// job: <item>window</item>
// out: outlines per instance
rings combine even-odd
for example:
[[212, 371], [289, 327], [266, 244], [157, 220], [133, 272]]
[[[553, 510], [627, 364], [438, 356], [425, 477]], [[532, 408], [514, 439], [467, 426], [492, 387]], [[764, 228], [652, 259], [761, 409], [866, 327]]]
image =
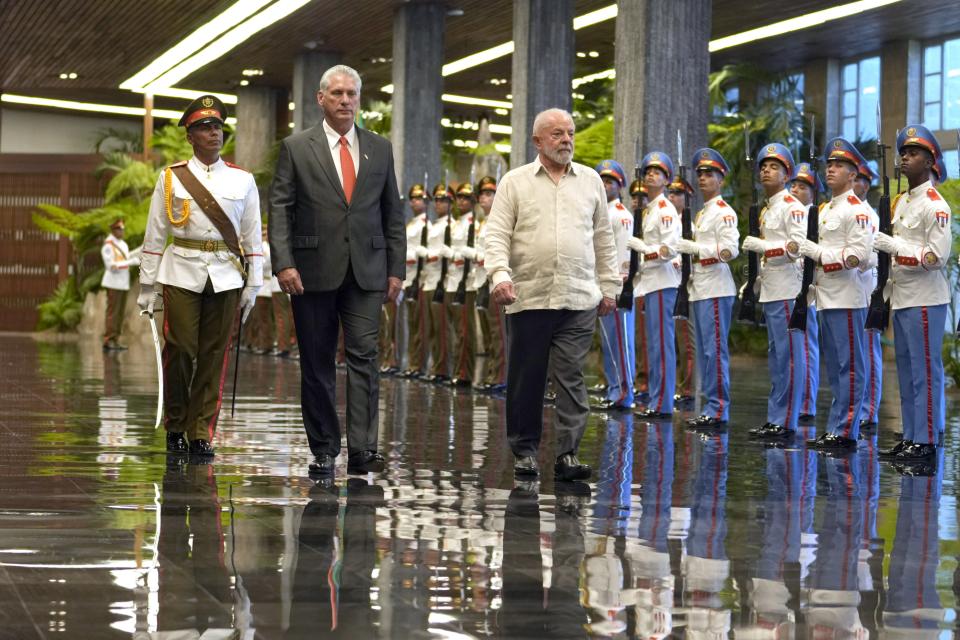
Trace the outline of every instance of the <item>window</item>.
[[960, 128], [960, 38], [931, 45], [925, 47], [923, 57], [923, 124], [932, 130], [951, 129]]
[[958, 170], [958, 154], [960, 150], [955, 149], [951, 150], [943, 150], [943, 159], [947, 175], [946, 179], [955, 179], [959, 177]]
[[842, 94], [841, 101], [842, 136], [849, 141], [875, 139], [877, 131], [876, 115], [880, 89], [880, 57], [869, 57], [843, 65], [841, 81]]

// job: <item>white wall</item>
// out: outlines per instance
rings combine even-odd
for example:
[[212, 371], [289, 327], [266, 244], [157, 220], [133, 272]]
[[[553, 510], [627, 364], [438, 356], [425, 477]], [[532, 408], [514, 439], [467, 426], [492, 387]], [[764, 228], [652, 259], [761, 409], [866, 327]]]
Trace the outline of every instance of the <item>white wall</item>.
[[80, 115], [65, 111], [61, 113], [23, 109], [2, 108], [0, 112], [0, 153], [72, 153], [87, 154], [95, 152], [94, 146], [100, 130], [108, 128], [124, 129], [136, 132], [142, 131], [142, 119], [135, 117], [105, 117], [94, 115]]

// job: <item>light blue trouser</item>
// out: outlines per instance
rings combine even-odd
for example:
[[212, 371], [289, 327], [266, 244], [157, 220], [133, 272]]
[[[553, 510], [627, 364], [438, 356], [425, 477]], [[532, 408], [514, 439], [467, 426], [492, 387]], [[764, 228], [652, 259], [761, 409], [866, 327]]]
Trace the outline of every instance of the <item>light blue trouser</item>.
[[650, 399], [649, 409], [663, 413], [673, 413], [676, 379], [676, 364], [675, 331], [673, 314], [677, 293], [677, 288], [669, 288], [647, 293], [644, 298], [648, 363], [648, 383]]
[[767, 421], [793, 431], [797, 429], [803, 387], [802, 380], [805, 362], [803, 357], [805, 338], [803, 334], [788, 330], [789, 319], [794, 305], [793, 300], [783, 300], [763, 303], [763, 309], [766, 319], [768, 342], [768, 367], [771, 380], [771, 390], [768, 402]]
[[833, 395], [826, 429], [827, 433], [855, 440], [858, 439], [860, 419], [866, 375], [864, 351], [864, 326], [867, 308], [854, 309], [828, 309], [820, 311], [820, 325], [823, 341], [823, 358], [828, 379]]
[[880, 332], [875, 330], [865, 330], [864, 339], [865, 343], [866, 375], [862, 414], [863, 419], [869, 422], [878, 422], [878, 416], [882, 387], [882, 356]]
[[819, 338], [819, 328], [816, 307], [812, 305], [808, 307], [806, 337], [804, 346], [805, 374], [802, 391], [800, 414], [814, 416], [818, 413], [816, 403], [819, 389], [820, 371]]
[[944, 375], [941, 351], [945, 328], [947, 304], [925, 307], [913, 307], [895, 310], [893, 314], [894, 338], [897, 369], [900, 391], [900, 401], [904, 440], [928, 444], [937, 443], [945, 425]]
[[697, 364], [700, 378], [701, 391], [707, 399], [701, 414], [724, 421], [729, 420], [730, 390], [729, 367], [729, 349], [728, 338], [735, 296], [728, 296], [697, 301], [690, 303], [695, 319], [694, 327], [695, 331]]
[[635, 329], [633, 309], [627, 310], [617, 308], [614, 312], [600, 317], [601, 343], [604, 371], [608, 386], [607, 399], [621, 405], [629, 405], [634, 402], [633, 383], [635, 372]]

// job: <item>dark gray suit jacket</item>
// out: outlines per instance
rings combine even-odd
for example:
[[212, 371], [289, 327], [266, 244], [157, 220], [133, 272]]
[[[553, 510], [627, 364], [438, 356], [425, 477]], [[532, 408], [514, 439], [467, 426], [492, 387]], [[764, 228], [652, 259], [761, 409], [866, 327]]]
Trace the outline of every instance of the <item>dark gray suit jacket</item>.
[[297, 267], [306, 291], [328, 291], [338, 288], [344, 279], [349, 261], [357, 282], [363, 290], [385, 291], [388, 275], [404, 280], [406, 252], [404, 216], [396, 181], [391, 143], [385, 138], [357, 127], [357, 136], [360, 158], [357, 178], [350, 205], [346, 200], [321, 123], [310, 129], [282, 140], [270, 197], [269, 232], [272, 270], [275, 274], [286, 268]]

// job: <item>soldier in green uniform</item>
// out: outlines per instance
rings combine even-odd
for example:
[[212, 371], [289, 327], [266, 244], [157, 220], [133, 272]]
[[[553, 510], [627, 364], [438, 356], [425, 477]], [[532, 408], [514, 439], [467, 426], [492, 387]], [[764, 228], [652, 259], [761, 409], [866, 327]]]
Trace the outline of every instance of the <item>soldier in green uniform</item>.
[[[504, 393], [506, 385], [506, 363], [505, 354], [506, 334], [505, 319], [502, 308], [487, 294], [486, 307], [479, 310], [479, 325], [485, 348], [486, 355], [483, 378], [481, 384], [475, 386], [482, 392], [495, 394]], [[496, 179], [490, 176], [484, 176], [478, 182], [476, 186], [480, 215], [476, 237], [476, 255], [473, 270], [475, 287], [479, 291], [489, 286], [485, 265], [486, 221], [492, 206], [497, 186]]]
[[189, 105], [179, 123], [186, 128], [186, 136], [193, 148], [194, 157], [163, 169], [152, 197], [142, 251], [138, 305], [151, 315], [163, 284], [164, 335], [163, 362], [165, 425], [169, 452], [213, 456], [212, 440], [219, 413], [231, 337], [239, 309], [244, 320], [251, 310], [263, 281], [260, 202], [253, 174], [222, 160], [220, 153], [223, 143], [222, 125], [228, 114], [225, 105], [214, 96], [203, 95]]
[[411, 186], [408, 192], [408, 200], [413, 214], [406, 226], [406, 239], [407, 243], [405, 280], [403, 284], [403, 299], [407, 330], [407, 367], [400, 376], [407, 378], [426, 376], [426, 369], [429, 357], [429, 339], [431, 323], [430, 308], [430, 300], [423, 290], [426, 274], [428, 218], [427, 213], [427, 205], [429, 198], [425, 185], [417, 183]]

